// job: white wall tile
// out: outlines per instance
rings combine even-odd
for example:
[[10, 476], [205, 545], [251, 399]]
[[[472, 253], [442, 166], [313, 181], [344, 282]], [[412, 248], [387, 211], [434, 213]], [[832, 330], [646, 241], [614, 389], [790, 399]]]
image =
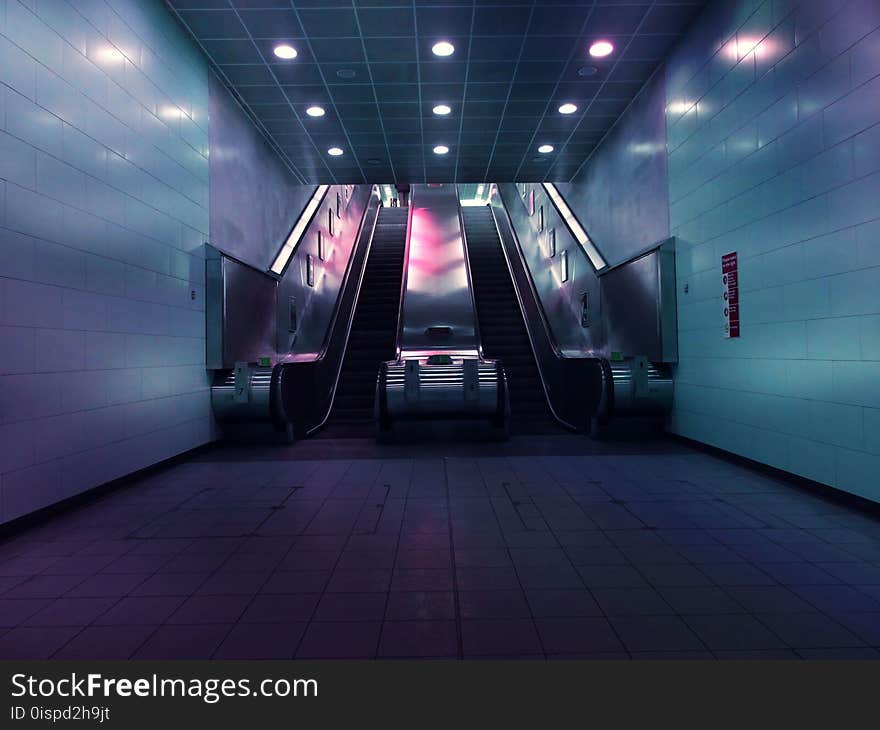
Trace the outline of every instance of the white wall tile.
[[[748, 0], [735, 0], [704, 12], [674, 51], [666, 67], [670, 205], [672, 228], [679, 237], [679, 284], [688, 283], [692, 292], [679, 299], [680, 361], [672, 426], [677, 432], [795, 472], [879, 500], [877, 478], [878, 383], [880, 354], [880, 199], [880, 107], [876, 102], [880, 81], [880, 14], [872, 3], [787, 0], [763, 3], [762, 10], [746, 20], [755, 5]], [[698, 302], [715, 302], [721, 254], [735, 250], [740, 254], [742, 338], [726, 341]], [[717, 41], [736, 33], [770, 37], [752, 84], [747, 69], [735, 68]], [[697, 115], [672, 114], [675, 100], [696, 102]], [[778, 362], [781, 372], [755, 367], [753, 358]], [[726, 364], [751, 374], [738, 382]], [[748, 427], [760, 426], [769, 436], [749, 436]], [[724, 383], [725, 391], [688, 385]], [[754, 146], [767, 149], [765, 166], [758, 158]], [[789, 397], [777, 402], [762, 398], [773, 395]], [[711, 404], [713, 419], [703, 418]]]
[[[123, 0], [109, 4], [99, 0], [36, 0], [26, 3], [1, 1], [10, 8], [0, 28], [0, 342], [0, 428], [4, 429], [0, 454], [0, 523], [212, 439], [204, 363], [203, 302], [189, 302], [189, 291], [204, 285], [203, 243], [208, 227], [206, 123], [167, 125], [156, 116], [160, 102], [200, 111], [207, 108], [208, 69], [205, 62], [162, 4], [146, 0]], [[106, 53], [115, 45], [128, 57], [120, 63]], [[126, 433], [139, 440], [149, 438], [149, 443], [123, 442]]]

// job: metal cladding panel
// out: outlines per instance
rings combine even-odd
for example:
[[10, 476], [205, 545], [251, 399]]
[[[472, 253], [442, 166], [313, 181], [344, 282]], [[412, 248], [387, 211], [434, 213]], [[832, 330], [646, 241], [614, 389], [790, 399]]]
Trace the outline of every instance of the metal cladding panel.
[[[365, 213], [371, 198], [372, 185], [348, 186], [331, 186], [301, 238], [278, 284], [277, 331], [276, 345], [279, 359], [301, 361], [319, 358], [326, 344], [327, 333], [332, 321]], [[296, 322], [292, 321], [291, 308], [296, 310]], [[311, 284], [309, 278], [309, 266], [312, 274]]]
[[273, 357], [275, 352], [275, 330], [276, 280], [262, 272], [223, 254], [212, 247], [208, 247], [207, 272], [207, 300], [209, 304], [207, 315], [207, 368], [212, 369], [233, 368], [236, 362], [254, 362], [263, 357]]
[[452, 184], [414, 186], [409, 236], [405, 291], [402, 305], [399, 341], [400, 351], [473, 350], [475, 354], [479, 346], [475, 313], [462, 237], [456, 186]]
[[[501, 206], [507, 212], [521, 251], [551, 331], [555, 345], [562, 354], [573, 356], [600, 356], [604, 353], [605, 337], [603, 322], [595, 311], [588, 327], [582, 326], [582, 304], [585, 294], [590, 303], [599, 303], [601, 283], [584, 250], [573, 236], [542, 186], [538, 184], [526, 184], [526, 196], [521, 195], [523, 187], [510, 183], [503, 183], [497, 186], [498, 194], [493, 194], [491, 201], [497, 212]], [[561, 275], [562, 257], [565, 251], [568, 259], [568, 277], [564, 281]], [[549, 250], [548, 243], [551, 230], [555, 238], [555, 251]], [[528, 209], [531, 192], [535, 194], [533, 213]]]
[[610, 270], [601, 276], [601, 307], [607, 323], [608, 340], [607, 345], [609, 352], [618, 352], [626, 356], [642, 355], [654, 362], [673, 362], [677, 360], [677, 347], [674, 278], [674, 251], [672, 238], [662, 245]]

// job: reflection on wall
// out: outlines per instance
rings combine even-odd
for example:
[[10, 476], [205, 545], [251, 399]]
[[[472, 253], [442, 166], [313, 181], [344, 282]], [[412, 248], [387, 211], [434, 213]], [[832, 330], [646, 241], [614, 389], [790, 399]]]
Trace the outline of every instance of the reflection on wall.
[[300, 184], [217, 78], [210, 73], [210, 147], [210, 235], [212, 245], [261, 270], [267, 270], [314, 190], [314, 186]]
[[[777, 1], [715, 2], [697, 22], [666, 64], [671, 228], [677, 239], [680, 362], [672, 427], [678, 433], [875, 500], [880, 500], [880, 289], [880, 209], [880, 2]], [[736, 340], [722, 337], [720, 256], [733, 251], [738, 253], [741, 337]]]
[[202, 56], [162, 4], [151, 0], [116, 0], [112, 2], [0, 2], [0, 110], [0, 205], [0, 396], [0, 522], [8, 521], [210, 441], [212, 429], [205, 369], [204, 244], [208, 234], [208, 70]]
[[557, 187], [586, 229], [587, 233], [610, 265], [625, 260], [642, 249], [669, 237], [669, 217], [667, 180], [664, 75], [659, 71], [647, 83], [604, 140], [570, 183], [557, 183]]

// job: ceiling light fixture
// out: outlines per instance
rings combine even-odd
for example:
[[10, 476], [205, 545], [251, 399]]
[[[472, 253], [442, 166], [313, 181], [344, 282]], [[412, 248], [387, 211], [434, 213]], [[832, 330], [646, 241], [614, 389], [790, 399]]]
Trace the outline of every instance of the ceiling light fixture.
[[442, 57], [446, 57], [453, 54], [455, 50], [453, 44], [447, 41], [439, 41], [432, 46], [432, 52], [436, 55]]
[[336, 71], [336, 77], [344, 79], [351, 79], [356, 77], [357, 73], [354, 69], [345, 68], [341, 68]]
[[448, 154], [449, 150], [448, 146], [444, 145], [438, 145], [433, 148], [434, 154], [441, 155]]
[[612, 53], [614, 49], [614, 47], [612, 43], [606, 40], [595, 41], [590, 47], [589, 52], [590, 56], [598, 58], [606, 57]]
[[328, 154], [332, 156], [340, 156], [343, 154], [343, 150], [341, 148], [337, 147], [330, 147], [327, 151]]
[[565, 103], [558, 107], [559, 113], [564, 114], [572, 114], [577, 111], [578, 107], [572, 103]]
[[585, 77], [592, 76], [598, 73], [598, 68], [595, 66], [583, 66], [577, 70], [577, 75], [581, 77]]
[[289, 45], [285, 44], [282, 44], [275, 47], [273, 50], [275, 56], [285, 60], [289, 60], [297, 57], [297, 53], [296, 49]]
[[439, 115], [443, 116], [451, 113], [451, 106], [444, 104], [439, 104], [434, 106], [432, 110], [435, 115]]
[[310, 106], [306, 111], [307, 115], [311, 117], [321, 117], [325, 115], [325, 110], [321, 107], [316, 105], [314, 106]]
[[554, 146], [547, 144], [539, 146], [538, 152], [542, 154], [547, 154], [554, 151]]

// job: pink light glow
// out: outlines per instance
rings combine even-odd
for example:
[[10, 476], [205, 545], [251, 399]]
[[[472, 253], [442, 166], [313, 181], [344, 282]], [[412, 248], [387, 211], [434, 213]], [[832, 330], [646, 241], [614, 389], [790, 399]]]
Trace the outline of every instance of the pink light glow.
[[589, 54], [593, 57], [600, 58], [608, 56], [613, 52], [614, 48], [613, 44], [606, 40], [599, 40], [590, 45]]
[[463, 260], [455, 256], [456, 251], [450, 251], [449, 244], [452, 242], [439, 231], [429, 211], [423, 208], [414, 208], [412, 212], [411, 231], [407, 280], [407, 289], [417, 292], [432, 292], [438, 289], [437, 279], [441, 278], [446, 286], [454, 289], [467, 286], [467, 278]]

